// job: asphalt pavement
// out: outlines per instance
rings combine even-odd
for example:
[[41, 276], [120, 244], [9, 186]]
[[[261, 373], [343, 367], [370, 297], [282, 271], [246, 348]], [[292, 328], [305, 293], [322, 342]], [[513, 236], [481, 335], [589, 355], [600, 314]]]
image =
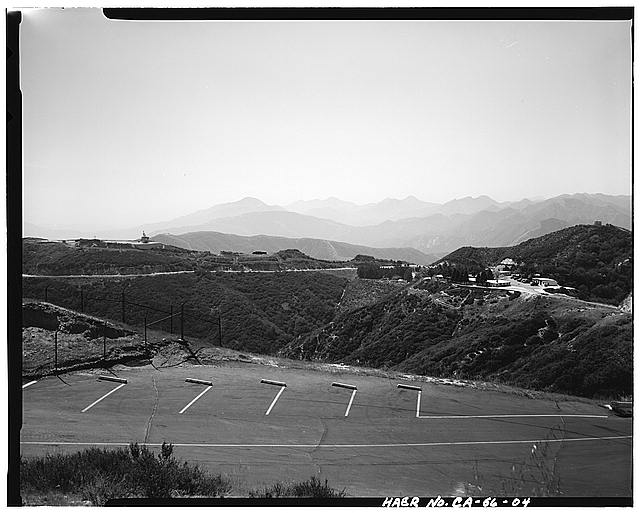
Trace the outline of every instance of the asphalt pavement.
[[[156, 369], [152, 367], [116, 368], [113, 374], [128, 380], [126, 385], [96, 379], [109, 371], [79, 372], [34, 382], [23, 390], [23, 419], [21, 451], [24, 456], [62, 451], [75, 451], [92, 445], [118, 447], [135, 441], [148, 444], [174, 443], [176, 456], [231, 476], [237, 492], [281, 481], [303, 480], [315, 475], [355, 496], [418, 495], [461, 495], [475, 482], [496, 494], [507, 486], [532, 487], [542, 474], [537, 466], [542, 460], [546, 469], [554, 464], [565, 496], [631, 496], [632, 442], [632, 420], [618, 417], [593, 402], [570, 398], [565, 401], [526, 398], [515, 394], [428, 383], [403, 382], [422, 387], [419, 418], [416, 414], [417, 391], [397, 389], [398, 380], [343, 372], [333, 373], [237, 363], [217, 366], [190, 366]], [[331, 386], [334, 381], [358, 387], [349, 414], [345, 416], [352, 390]], [[205, 384], [184, 382], [187, 377], [212, 382], [210, 390]], [[261, 383], [261, 379], [287, 383], [282, 393], [280, 386]]]

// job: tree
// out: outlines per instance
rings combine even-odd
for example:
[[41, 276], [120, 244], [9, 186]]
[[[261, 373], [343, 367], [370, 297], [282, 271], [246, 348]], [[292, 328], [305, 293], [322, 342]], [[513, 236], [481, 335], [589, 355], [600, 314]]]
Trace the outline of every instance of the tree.
[[364, 264], [358, 265], [357, 270], [357, 274], [359, 278], [372, 279], [378, 279], [382, 277], [382, 273], [379, 265], [371, 263], [366, 263]]

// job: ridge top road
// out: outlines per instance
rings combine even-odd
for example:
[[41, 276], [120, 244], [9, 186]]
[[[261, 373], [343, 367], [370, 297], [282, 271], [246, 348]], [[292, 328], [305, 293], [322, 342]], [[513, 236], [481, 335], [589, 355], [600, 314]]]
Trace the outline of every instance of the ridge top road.
[[[108, 274], [72, 275], [44, 275], [22, 274], [22, 278], [46, 278], [50, 279], [55, 278], [121, 278], [171, 275], [188, 274], [192, 274], [196, 272], [195, 270], [183, 270], [179, 271], [172, 271], [145, 273], [119, 274]], [[321, 272], [334, 271], [357, 270], [357, 267], [338, 267], [336, 268], [302, 269], [263, 270], [226, 270], [206, 271], [213, 274], [220, 273], [248, 274], [257, 273], [266, 273], [303, 272]]]

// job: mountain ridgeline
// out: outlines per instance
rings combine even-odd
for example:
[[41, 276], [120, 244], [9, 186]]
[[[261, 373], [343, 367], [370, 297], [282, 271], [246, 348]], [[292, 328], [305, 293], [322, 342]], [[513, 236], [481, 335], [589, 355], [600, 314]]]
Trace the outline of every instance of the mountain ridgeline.
[[[170, 229], [171, 234], [199, 231], [213, 231], [246, 236], [263, 235], [330, 240], [365, 246], [390, 248], [407, 247], [416, 249], [426, 254], [444, 254], [465, 245], [482, 246], [507, 246], [563, 228], [577, 224], [591, 224], [596, 220], [627, 228], [631, 225], [630, 200], [613, 196], [577, 194], [561, 196], [538, 202], [523, 201], [512, 203], [500, 204], [486, 197], [466, 198], [449, 202], [436, 208], [416, 209], [401, 209], [399, 204], [394, 210], [385, 209], [387, 201], [377, 204], [376, 211], [380, 214], [371, 217], [372, 222], [386, 216], [385, 221], [362, 225], [353, 225], [338, 216], [330, 219], [284, 210], [249, 212], [231, 217], [216, 217], [203, 224]], [[416, 203], [407, 197], [400, 205]], [[165, 232], [153, 231], [155, 235]]]
[[476, 272], [498, 263], [506, 258], [510, 258], [518, 264], [516, 269], [523, 277], [535, 274], [555, 279], [561, 285], [575, 288], [580, 299], [619, 305], [631, 291], [633, 275], [633, 261], [632, 232], [612, 225], [577, 225], [526, 241], [512, 247], [462, 247], [439, 260], [433, 265], [440, 265], [442, 270], [448, 267], [463, 268], [471, 272]]
[[[184, 244], [172, 242], [183, 247], [204, 247], [212, 242], [207, 232], [248, 237], [258, 236], [285, 237], [292, 239], [318, 239], [317, 245], [334, 245], [323, 249], [322, 259], [334, 252], [342, 259], [350, 249], [336, 246], [341, 243], [374, 248], [411, 248], [427, 255], [443, 255], [463, 246], [510, 246], [575, 224], [590, 224], [597, 220], [625, 228], [631, 228], [631, 202], [629, 196], [613, 196], [601, 194], [571, 194], [540, 200], [523, 200], [511, 202], [498, 202], [486, 196], [460, 198], [441, 204], [426, 202], [411, 196], [401, 200], [389, 198], [377, 203], [358, 205], [333, 198], [298, 202], [285, 206], [269, 205], [255, 198], [245, 198], [239, 201], [218, 205], [167, 221], [147, 224], [119, 230], [97, 230], [90, 227], [84, 237], [119, 238], [138, 238], [142, 231], [155, 236], [163, 235], [185, 240]], [[25, 235], [57, 239], [78, 237], [78, 227], [71, 227], [67, 230], [42, 228], [25, 222]], [[304, 242], [307, 251], [301, 246], [292, 246], [316, 256], [309, 248], [309, 242]]]
[[288, 249], [296, 249], [315, 259], [335, 261], [345, 261], [350, 260], [360, 254], [369, 255], [381, 259], [406, 261], [420, 265], [428, 265], [435, 261], [440, 255], [427, 255], [416, 249], [407, 247], [403, 248], [376, 248], [323, 239], [278, 237], [265, 235], [245, 236], [209, 231], [175, 235], [163, 233], [154, 236], [152, 240], [181, 248], [218, 253], [222, 251], [228, 251], [248, 253], [255, 251], [266, 251], [270, 253]]

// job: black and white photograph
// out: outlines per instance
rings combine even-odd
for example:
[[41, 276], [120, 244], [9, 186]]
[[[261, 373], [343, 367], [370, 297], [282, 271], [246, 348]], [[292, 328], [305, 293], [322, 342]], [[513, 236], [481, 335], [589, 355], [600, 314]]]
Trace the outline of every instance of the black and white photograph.
[[538, 9], [437, 8], [155, 9], [54, 7], [7, 9], [7, 257], [9, 417], [9, 506], [180, 505], [442, 507], [631, 506], [633, 497], [633, 84], [633, 7]]

